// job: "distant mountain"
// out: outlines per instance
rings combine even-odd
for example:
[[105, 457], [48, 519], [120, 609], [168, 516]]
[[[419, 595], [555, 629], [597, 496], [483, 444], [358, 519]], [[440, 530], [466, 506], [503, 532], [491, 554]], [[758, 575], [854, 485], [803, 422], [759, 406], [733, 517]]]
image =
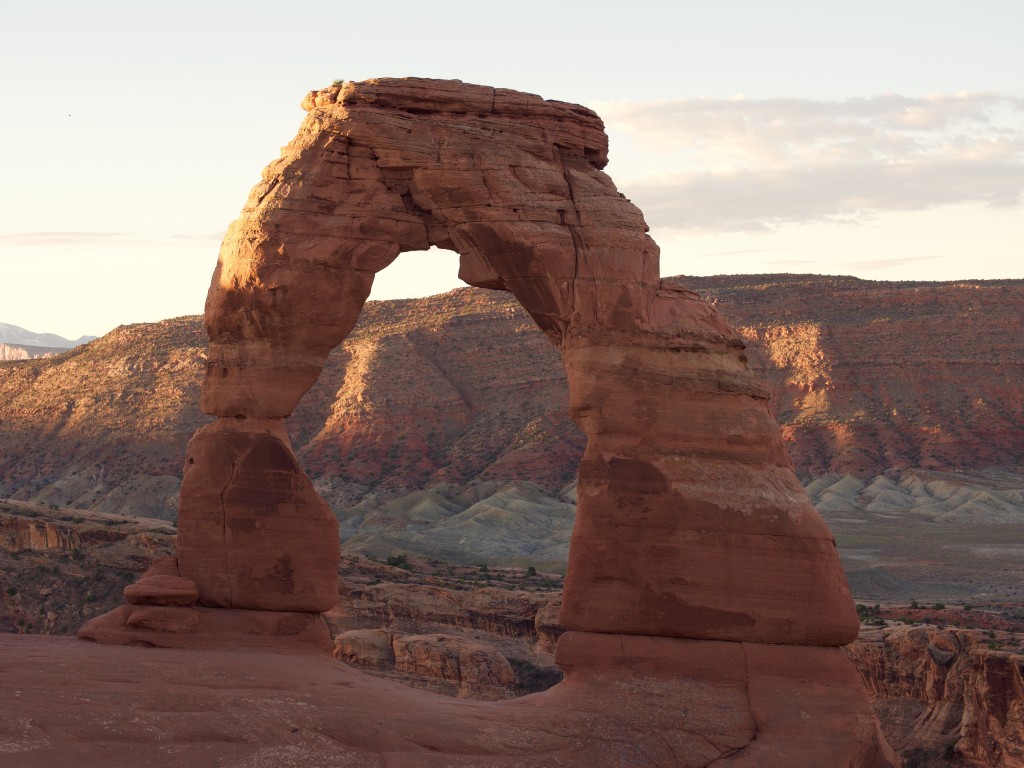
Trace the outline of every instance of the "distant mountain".
[[0, 344], [12, 346], [65, 350], [79, 346], [97, 338], [96, 336], [83, 336], [75, 340], [69, 340], [56, 334], [46, 333], [38, 334], [14, 325], [0, 322]]

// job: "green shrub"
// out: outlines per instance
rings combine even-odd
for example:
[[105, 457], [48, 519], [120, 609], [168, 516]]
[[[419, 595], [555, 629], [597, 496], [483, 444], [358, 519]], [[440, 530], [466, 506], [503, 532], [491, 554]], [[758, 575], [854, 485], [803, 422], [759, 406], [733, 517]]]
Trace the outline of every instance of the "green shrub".
[[388, 566], [400, 568], [406, 570], [411, 570], [412, 568], [405, 554], [400, 554], [396, 555], [388, 555], [385, 562]]

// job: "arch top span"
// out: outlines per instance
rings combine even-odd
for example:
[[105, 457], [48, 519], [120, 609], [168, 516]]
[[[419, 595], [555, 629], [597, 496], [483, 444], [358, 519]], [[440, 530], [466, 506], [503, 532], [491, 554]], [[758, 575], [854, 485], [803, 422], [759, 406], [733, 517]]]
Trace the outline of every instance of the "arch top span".
[[[235, 457], [216, 472], [189, 467], [182, 489], [178, 559], [209, 604], [279, 610], [285, 588], [311, 596], [294, 610], [325, 609], [335, 575], [302, 554], [302, 541], [331, 539], [333, 518], [305, 481], [290, 481], [286, 433], [277, 426], [316, 379], [329, 352], [350, 333], [376, 274], [403, 252], [439, 246], [460, 253], [460, 277], [471, 285], [511, 291], [559, 349], [566, 367], [572, 415], [587, 435], [561, 620], [573, 631], [809, 645], [839, 645], [855, 638], [858, 623], [832, 538], [795, 477], [762, 389], [747, 366], [740, 340], [716, 310], [682, 286], [659, 277], [658, 250], [639, 211], [604, 173], [608, 143], [599, 117], [588, 109], [521, 93], [452, 81], [383, 79], [332, 86], [305, 97], [307, 115], [295, 139], [267, 169], [224, 241], [205, 309], [211, 346], [202, 408], [222, 419], [197, 435], [190, 450], [199, 465]], [[263, 540], [261, 521], [281, 508], [296, 516], [294, 542], [279, 530], [275, 541]], [[228, 493], [210, 485], [236, 483], [239, 467], [279, 495]], [[288, 557], [263, 569], [230, 565], [259, 547]]]
[[[600, 117], [587, 108], [513, 91], [448, 81], [383, 79], [333, 86], [308, 95], [302, 105], [310, 112], [295, 139], [268, 168], [226, 236], [206, 307], [212, 345], [205, 409], [218, 414], [232, 411], [231, 400], [256, 383], [244, 371], [253, 369], [280, 393], [283, 382], [274, 369], [284, 362], [291, 378], [311, 383], [327, 352], [347, 334], [376, 274], [402, 252], [437, 246], [460, 253], [460, 278], [470, 285], [512, 292], [557, 346], [602, 329], [632, 332], [651, 327], [651, 312], [659, 287], [658, 249], [638, 208], [625, 198], [601, 169], [607, 164], [607, 140]], [[260, 396], [276, 417], [289, 412], [297, 397]], [[253, 342], [240, 349], [239, 337]]]

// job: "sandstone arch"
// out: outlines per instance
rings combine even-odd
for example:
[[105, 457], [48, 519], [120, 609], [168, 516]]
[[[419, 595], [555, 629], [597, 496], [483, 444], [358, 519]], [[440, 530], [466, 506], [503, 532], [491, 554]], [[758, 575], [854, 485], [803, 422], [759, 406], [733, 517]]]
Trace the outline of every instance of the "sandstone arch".
[[[600, 119], [587, 109], [505, 90], [454, 83], [382, 80], [331, 87], [306, 98], [309, 115], [293, 144], [271, 165], [227, 235], [207, 303], [210, 355], [202, 408], [223, 421], [196, 439], [194, 453], [216, 434], [218, 452], [230, 454], [241, 433], [273, 431], [245, 461], [271, 462], [269, 451], [279, 451], [282, 479], [294, 471], [283, 434], [263, 421], [284, 418], [316, 378], [329, 351], [351, 331], [376, 273], [402, 252], [437, 245], [460, 253], [460, 278], [472, 285], [511, 291], [560, 350], [566, 366], [574, 416], [590, 440], [580, 471], [580, 501], [561, 618], [568, 628], [595, 632], [837, 646], [854, 638], [858, 626], [831, 535], [807, 500], [791, 469], [761, 388], [748, 370], [737, 337], [716, 311], [678, 285], [659, 280], [658, 253], [639, 210], [619, 194], [606, 174], [607, 142]], [[325, 610], [334, 574], [301, 541], [285, 547], [280, 528], [263, 536], [278, 548], [274, 562], [259, 563], [256, 525], [272, 516], [255, 511], [248, 495], [219, 513], [221, 502], [191, 491], [225, 485], [190, 469], [183, 488], [179, 553], [183, 573], [197, 579], [205, 603], [238, 607]], [[324, 575], [323, 602], [286, 601], [319, 568]], [[229, 539], [211, 548], [210, 520]], [[323, 531], [308, 538], [330, 538], [331, 518], [321, 509]], [[307, 518], [318, 501], [300, 494]]]
[[[837, 646], [854, 640], [859, 624], [831, 536], [794, 474], [762, 390], [747, 367], [741, 343], [724, 318], [685, 287], [659, 278], [658, 251], [639, 212], [604, 174], [607, 142], [600, 119], [588, 109], [516, 92], [448, 81], [386, 79], [332, 86], [305, 98], [308, 115], [295, 139], [267, 169], [224, 241], [205, 307], [210, 347], [202, 407], [218, 421], [199, 431], [189, 446], [179, 514], [178, 571], [198, 587], [200, 605], [292, 616], [328, 610], [336, 602], [337, 522], [297, 465], [282, 421], [316, 379], [328, 353], [352, 329], [374, 277], [400, 253], [436, 245], [460, 253], [460, 277], [470, 285], [511, 291], [560, 350], [568, 376], [572, 414], [589, 439], [579, 476], [578, 508], [560, 619], [565, 628], [556, 657], [568, 680], [532, 705], [512, 705], [503, 716], [484, 709], [464, 715], [471, 741], [495, 718], [510, 717], [525, 731], [541, 733], [549, 712], [584, 713], [565, 728], [588, 744], [570, 764], [613, 765], [600, 739], [632, 739], [653, 706], [681, 713], [687, 759], [669, 747], [677, 765], [706, 765], [734, 754], [728, 765], [885, 766], [892, 764], [851, 666]], [[131, 618], [120, 615], [82, 631], [85, 636], [132, 641]], [[610, 738], [588, 713], [615, 711], [626, 692], [635, 697]], [[656, 728], [662, 740], [678, 726], [663, 723]], [[275, 619], [278, 635], [293, 631]]]

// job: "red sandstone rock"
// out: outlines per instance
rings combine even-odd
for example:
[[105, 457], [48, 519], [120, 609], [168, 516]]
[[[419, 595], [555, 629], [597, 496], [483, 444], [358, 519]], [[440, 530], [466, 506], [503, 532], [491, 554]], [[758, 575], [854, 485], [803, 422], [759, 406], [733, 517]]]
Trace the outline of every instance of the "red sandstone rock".
[[459, 591], [434, 586], [385, 582], [367, 585], [345, 584], [343, 596], [333, 611], [338, 629], [345, 628], [345, 616], [355, 617], [360, 621], [373, 620], [382, 625], [400, 624], [405, 627], [447, 626], [481, 630], [489, 633], [538, 641], [542, 639], [542, 631], [548, 633], [547, 640], [552, 644], [558, 630], [546, 623], [542, 630], [537, 623], [538, 611], [547, 606], [546, 621], [551, 621], [553, 613], [557, 613], [557, 599], [553, 600], [549, 595], [503, 589], [487, 588]]
[[336, 518], [298, 466], [282, 423], [276, 420], [223, 419], [199, 431], [188, 447], [179, 518], [178, 563], [181, 574], [198, 583], [201, 605], [264, 610], [325, 612], [337, 602], [337, 567], [339, 548]]
[[340, 661], [421, 688], [459, 697], [489, 700], [509, 698], [517, 680], [508, 660], [492, 646], [462, 637], [438, 633], [413, 635], [379, 629], [363, 629], [344, 632], [335, 638], [333, 656]]
[[395, 657], [389, 633], [382, 629], [363, 629], [344, 632], [335, 637], [332, 655], [337, 660], [354, 666], [382, 670], [390, 670], [394, 669]]
[[450, 635], [433, 634], [429, 635], [397, 635], [393, 637], [394, 669], [400, 676], [439, 681], [453, 687], [461, 698], [472, 694], [478, 698], [504, 698], [510, 695], [516, 680], [509, 662], [491, 646]]
[[296, 653], [327, 653], [331, 647], [331, 638], [323, 619], [315, 613], [216, 609], [169, 606], [145, 606], [128, 604], [91, 620], [79, 629], [78, 638], [104, 644], [123, 645], [141, 645], [165, 648], [266, 650]]
[[323, 655], [111, 647], [59, 638], [0, 635], [0, 671], [8, 694], [0, 698], [0, 742], [6, 767], [49, 768], [56, 765], [155, 766], [162, 768], [283, 765], [424, 768], [622, 768], [628, 766], [783, 768], [884, 768], [896, 764], [873, 734], [873, 721], [864, 695], [847, 676], [856, 674], [839, 649], [762, 645], [763, 652], [741, 643], [616, 636], [566, 637], [567, 682], [542, 693], [503, 702], [455, 700], [364, 675]]
[[919, 747], [940, 754], [953, 745], [957, 754], [990, 768], [1021, 768], [1024, 764], [1024, 655], [987, 648], [990, 639], [980, 630], [899, 625], [882, 629], [864, 629], [857, 641], [846, 649], [864, 680], [876, 711], [887, 726], [886, 735], [895, 748], [905, 752]]
[[144, 576], [137, 582], [126, 587], [123, 592], [128, 603], [140, 605], [163, 606], [189, 606], [195, 604], [198, 599], [199, 593], [195, 583], [191, 580], [183, 577], [171, 575], [158, 575], [154, 576]]
[[189, 608], [150, 605], [132, 610], [125, 620], [125, 627], [131, 629], [151, 630], [157, 632], [177, 634], [193, 634], [199, 627], [199, 615], [196, 610]]
[[176, 577], [180, 575], [176, 556], [163, 556], [153, 560], [150, 565], [141, 578], [161, 576], [171, 576]]
[[[574, 417], [590, 439], [580, 473], [578, 517], [571, 547], [562, 625], [577, 630], [836, 646], [856, 637], [857, 623], [832, 538], [797, 482], [761, 388], [748, 369], [736, 334], [714, 309], [681, 286], [658, 278], [658, 252], [639, 210], [620, 194], [602, 168], [608, 151], [600, 119], [589, 110], [528, 95], [453, 82], [387, 79], [327, 88], [304, 102], [311, 112], [295, 140], [269, 168], [225, 240], [206, 304], [211, 341], [203, 408], [219, 417], [220, 440], [245, 440], [240, 423], [285, 417], [319, 373], [327, 354], [351, 330], [375, 273], [401, 252], [435, 245], [457, 249], [464, 281], [511, 291], [563, 353]], [[204, 602], [235, 604], [222, 576], [197, 562], [215, 563], [220, 481], [191, 468], [182, 490], [181, 572], [197, 580]]]

